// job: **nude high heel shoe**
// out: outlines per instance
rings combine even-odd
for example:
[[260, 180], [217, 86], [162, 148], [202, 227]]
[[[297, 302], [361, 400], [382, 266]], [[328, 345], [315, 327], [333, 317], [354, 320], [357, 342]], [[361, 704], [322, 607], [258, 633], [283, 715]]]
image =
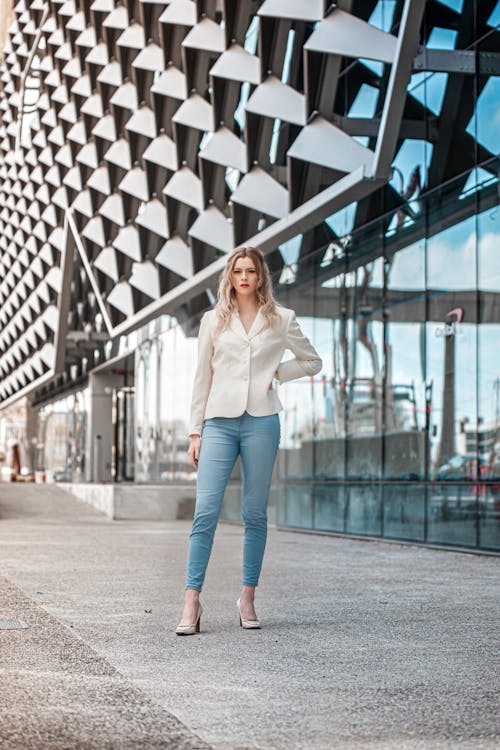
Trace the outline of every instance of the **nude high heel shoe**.
[[196, 621], [192, 624], [188, 625], [178, 625], [175, 632], [178, 635], [192, 635], [200, 632], [201, 620], [201, 616], [203, 609], [201, 603], [199, 605]]
[[260, 629], [261, 625], [259, 620], [247, 620], [242, 617], [241, 609], [240, 604], [240, 597], [237, 601], [237, 606], [239, 614], [240, 622], [240, 626], [244, 629]]

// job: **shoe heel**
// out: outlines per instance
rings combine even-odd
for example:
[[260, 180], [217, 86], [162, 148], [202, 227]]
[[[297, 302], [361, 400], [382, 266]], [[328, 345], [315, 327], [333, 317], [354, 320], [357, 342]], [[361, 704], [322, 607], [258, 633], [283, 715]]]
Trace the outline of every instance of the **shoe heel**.
[[239, 617], [240, 627], [244, 629], [260, 629], [261, 626], [259, 620], [246, 620], [242, 617], [240, 603], [240, 599], [238, 599], [236, 604], [238, 609]]
[[183, 636], [188, 635], [192, 635], [196, 633], [200, 633], [201, 625], [201, 615], [203, 610], [201, 604], [199, 604], [198, 615], [195, 623], [187, 626], [183, 626], [179, 625], [175, 631], [177, 635], [181, 635]]

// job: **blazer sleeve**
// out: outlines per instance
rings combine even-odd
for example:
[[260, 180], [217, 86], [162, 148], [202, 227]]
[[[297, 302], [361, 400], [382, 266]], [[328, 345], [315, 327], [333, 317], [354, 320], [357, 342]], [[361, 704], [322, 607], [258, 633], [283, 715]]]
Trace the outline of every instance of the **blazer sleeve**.
[[206, 313], [201, 319], [198, 338], [198, 358], [193, 387], [190, 413], [189, 428], [188, 435], [201, 435], [206, 405], [212, 381], [213, 372], [212, 365], [213, 345], [209, 318]]
[[321, 370], [322, 366], [322, 361], [318, 354], [308, 339], [303, 333], [296, 319], [295, 313], [293, 313], [290, 319], [286, 335], [286, 348], [290, 350], [294, 356], [294, 358], [280, 363], [277, 371], [279, 384], [280, 383], [305, 376], [313, 376]]

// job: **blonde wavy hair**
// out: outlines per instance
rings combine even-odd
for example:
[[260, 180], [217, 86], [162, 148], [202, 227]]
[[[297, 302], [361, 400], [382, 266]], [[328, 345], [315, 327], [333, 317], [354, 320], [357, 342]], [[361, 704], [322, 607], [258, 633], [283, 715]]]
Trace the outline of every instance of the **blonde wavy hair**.
[[271, 276], [263, 253], [259, 248], [247, 247], [239, 247], [234, 250], [228, 258], [226, 265], [220, 277], [215, 308], [218, 323], [217, 328], [218, 333], [226, 328], [233, 312], [237, 311], [236, 294], [231, 278], [236, 262], [241, 258], [250, 258], [255, 265], [259, 280], [256, 293], [259, 306], [269, 326], [274, 327], [278, 321], [277, 304], [273, 295]]

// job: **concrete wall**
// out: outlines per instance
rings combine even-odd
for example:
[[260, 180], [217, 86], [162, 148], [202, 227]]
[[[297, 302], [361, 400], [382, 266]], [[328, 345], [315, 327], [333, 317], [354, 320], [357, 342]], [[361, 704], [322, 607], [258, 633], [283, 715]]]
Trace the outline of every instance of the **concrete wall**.
[[90, 405], [87, 438], [87, 454], [88, 458], [86, 474], [86, 480], [90, 482], [111, 482], [112, 478], [111, 468], [112, 464], [113, 429], [112, 411], [113, 405], [113, 388], [123, 385], [123, 378], [113, 373], [102, 372], [104, 373], [91, 373], [89, 377]]
[[195, 485], [160, 485], [115, 484], [59, 483], [59, 485], [83, 501], [101, 511], [114, 520], [166, 520], [189, 519], [193, 517], [195, 501]]

